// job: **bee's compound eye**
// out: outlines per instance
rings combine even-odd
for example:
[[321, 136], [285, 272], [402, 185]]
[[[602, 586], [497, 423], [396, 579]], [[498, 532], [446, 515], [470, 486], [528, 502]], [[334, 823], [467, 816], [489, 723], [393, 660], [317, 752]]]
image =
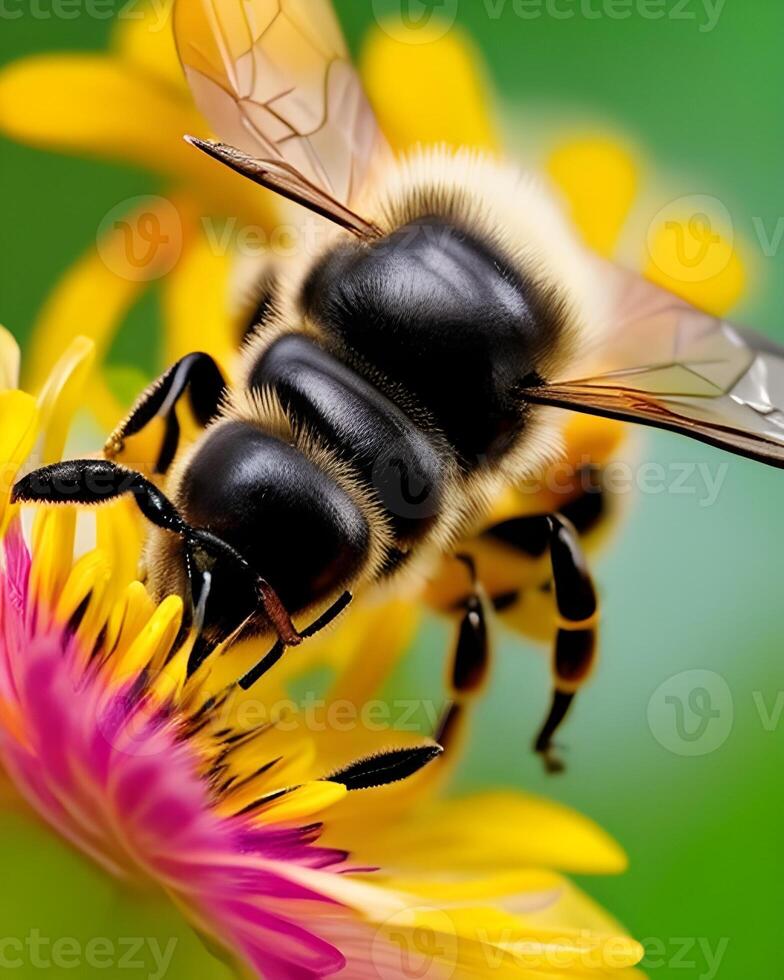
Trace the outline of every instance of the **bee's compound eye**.
[[[213, 428], [187, 467], [180, 489], [181, 506], [188, 521], [196, 527], [206, 528], [238, 550], [258, 573], [270, 582], [290, 613], [295, 613], [348, 584], [366, 559], [370, 532], [365, 518], [350, 496], [326, 473], [319, 469], [296, 449], [244, 422], [230, 421]], [[234, 608], [233, 619], [241, 615], [237, 606], [249, 601], [231, 580], [237, 576], [222, 576], [218, 568], [211, 584], [212, 614]]]

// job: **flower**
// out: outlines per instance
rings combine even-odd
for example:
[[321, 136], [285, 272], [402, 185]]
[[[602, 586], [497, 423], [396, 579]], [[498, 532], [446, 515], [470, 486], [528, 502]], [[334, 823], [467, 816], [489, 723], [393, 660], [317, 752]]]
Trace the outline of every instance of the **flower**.
[[[134, 656], [150, 669], [176, 636], [177, 607], [161, 608], [146, 633], [125, 642], [122, 620], [95, 654], [99, 661], [92, 668], [85, 661], [95, 653], [96, 629], [108, 627], [92, 604], [102, 601], [82, 593], [85, 581], [93, 585], [95, 570], [84, 563], [71, 570], [50, 623], [46, 599], [30, 590], [31, 562], [17, 524], [6, 535], [0, 611], [4, 639], [0, 664], [2, 711], [2, 760], [8, 775], [25, 799], [66, 839], [119, 879], [134, 879], [142, 875], [159, 883], [199, 929], [269, 976], [283, 976], [293, 967], [319, 977], [342, 970], [345, 956], [309, 926], [324, 909], [333, 914], [330, 889], [318, 890], [320, 876], [311, 874], [312, 869], [340, 869], [346, 860], [341, 852], [315, 846], [316, 828], [286, 828], [287, 817], [300, 817], [346, 792], [340, 784], [323, 782], [287, 792], [294, 809], [288, 814], [284, 800], [278, 826], [268, 816], [222, 813], [212, 798], [221, 758], [202, 756], [188, 737], [188, 725], [196, 727], [199, 720], [172, 709], [168, 693], [147, 685], [143, 668], [123, 676]], [[287, 913], [292, 903], [308, 903], [308, 917]], [[123, 617], [138, 615], [131, 593]]]
[[[55, 832], [117, 880], [167, 894], [206, 941], [246, 974], [275, 978], [409, 977], [409, 956], [424, 932], [434, 940], [426, 955], [430, 975], [458, 977], [568, 975], [620, 976], [640, 958], [642, 950], [551, 868], [567, 866], [582, 872], [622, 870], [625, 861], [617, 846], [589, 822], [553, 805], [501, 792], [454, 802], [427, 801], [440, 776], [437, 746], [395, 731], [335, 730], [291, 719], [280, 670], [267, 680], [254, 708], [267, 710], [264, 720], [248, 720], [249, 696], [232, 684], [211, 688], [205, 669], [185, 680], [192, 634], [182, 635], [182, 600], [172, 595], [156, 606], [128, 571], [127, 514], [115, 507], [105, 511], [97, 543], [74, 559], [76, 521], [70, 508], [35, 508], [31, 548], [25, 541], [17, 505], [8, 504], [8, 489], [37, 438], [50, 456], [62, 441], [92, 350], [87, 340], [64, 354], [38, 400], [11, 387], [0, 393], [0, 414], [6, 446], [2, 503], [5, 523], [0, 574], [0, 768], [5, 782]], [[8, 334], [1, 334], [5, 379], [13, 384], [18, 354]]]

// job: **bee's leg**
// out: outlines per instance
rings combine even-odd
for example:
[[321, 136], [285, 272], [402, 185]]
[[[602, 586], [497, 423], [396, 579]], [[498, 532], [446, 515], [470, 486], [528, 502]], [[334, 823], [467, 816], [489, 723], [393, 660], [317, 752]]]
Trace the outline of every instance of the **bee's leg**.
[[13, 502], [32, 502], [48, 504], [97, 505], [131, 494], [144, 517], [157, 527], [181, 537], [185, 543], [186, 565], [194, 606], [198, 608], [206, 576], [215, 560], [228, 562], [236, 566], [254, 585], [261, 605], [284, 645], [296, 645], [302, 641], [279, 597], [266, 580], [253, 570], [239, 552], [228, 543], [207, 531], [188, 524], [174, 505], [159, 488], [138, 473], [103, 459], [67, 460], [42, 468], [29, 474], [16, 483], [12, 492]]
[[110, 436], [104, 448], [105, 457], [112, 459], [119, 455], [127, 438], [140, 432], [155, 418], [163, 419], [165, 429], [164, 438], [154, 468], [156, 474], [167, 473], [179, 446], [180, 429], [176, 413], [176, 406], [181, 397], [188, 392], [194, 415], [200, 425], [205, 426], [216, 416], [227, 387], [223, 375], [212, 357], [204, 353], [191, 353], [177, 362], [143, 392], [127, 417]]
[[[554, 688], [549, 713], [535, 741], [535, 751], [541, 754], [550, 772], [563, 768], [553, 749], [553, 738], [572, 706], [576, 693], [589, 676], [595, 660], [597, 620], [597, 605], [596, 594], [577, 530], [566, 514], [574, 517], [583, 531], [591, 529], [602, 516], [604, 504], [600, 494], [593, 492], [565, 506], [563, 513], [551, 515], [534, 515], [511, 519], [487, 530], [485, 534], [500, 541], [517, 552], [535, 561], [550, 555], [552, 577], [548, 585], [554, 592], [557, 608], [553, 655]], [[495, 608], [499, 613], [517, 604], [524, 593], [517, 591], [491, 597]]]
[[[305, 640], [319, 633], [333, 622], [348, 606], [354, 600], [351, 592], [346, 591], [333, 603], [312, 623], [299, 633], [300, 640]], [[265, 656], [239, 680], [239, 686], [244, 690], [248, 690], [281, 659], [288, 647], [280, 638]]]
[[535, 751], [541, 755], [549, 771], [558, 772], [564, 767], [554, 752], [552, 740], [571, 707], [577, 692], [589, 676], [595, 660], [598, 607], [595, 589], [575, 526], [559, 513], [546, 518], [549, 534], [549, 543], [558, 620], [553, 655], [554, 689], [550, 711], [535, 741]]
[[477, 581], [474, 563], [469, 556], [457, 556], [468, 568], [471, 580], [471, 590], [458, 607], [462, 612], [450, 670], [451, 703], [442, 716], [436, 735], [436, 741], [447, 750], [455, 741], [468, 704], [477, 697], [483, 688], [488, 677], [490, 665], [490, 648], [488, 630], [488, 601], [481, 586]]

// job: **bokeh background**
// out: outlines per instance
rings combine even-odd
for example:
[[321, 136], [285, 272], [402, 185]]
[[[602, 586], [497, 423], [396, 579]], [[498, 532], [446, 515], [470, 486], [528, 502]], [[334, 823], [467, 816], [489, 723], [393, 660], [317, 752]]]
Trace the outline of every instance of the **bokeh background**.
[[[643, 457], [667, 465], [694, 461], [726, 474], [715, 502], [701, 507], [702, 494], [651, 493], [635, 499], [623, 533], [596, 568], [605, 608], [601, 668], [564, 732], [569, 769], [561, 778], [546, 778], [528, 746], [545, 707], [547, 670], [544, 659], [519, 640], [503, 638], [493, 684], [482, 707], [458, 789], [514, 784], [558, 798], [592, 816], [620, 840], [630, 855], [630, 872], [615, 879], [588, 879], [581, 883], [648, 945], [650, 976], [769, 980], [782, 976], [778, 939], [782, 909], [784, 709], [781, 478], [778, 472], [664, 435], [645, 436]], [[730, 213], [749, 280], [737, 319], [784, 342], [784, 63], [781, 58], [784, 8], [778, 0], [625, 2], [544, 3], [537, 5], [443, 0], [428, 4], [470, 33], [487, 64], [510, 145], [533, 159], [550, 136], [570, 127], [615, 134], [635, 149], [645, 186], [664, 203], [681, 195], [711, 195]], [[125, 167], [46, 154], [1, 142], [0, 318], [24, 344], [42, 299], [64, 270], [91, 243], [104, 216], [122, 200], [161, 189], [151, 175]], [[33, 927], [50, 936], [162, 937], [179, 937], [168, 977], [225, 976], [171, 913], [116, 893], [111, 885], [44, 832], [12, 816], [0, 816], [0, 935], [24, 935]], [[43, 0], [0, 9], [0, 63], [41, 51], [105, 49], [112, 21], [80, 16], [64, 20]], [[446, 627], [432, 620], [391, 686], [395, 697], [438, 688]], [[158, 312], [153, 293], [134, 312], [111, 357], [148, 375], [154, 370]], [[374, 4], [337, 0], [339, 12], [355, 50], [379, 11], [394, 12], [400, 0]], [[678, 735], [674, 700], [682, 701], [687, 734], [700, 729], [702, 705], [720, 714], [705, 721], [709, 743], [696, 744]], [[119, 974], [145, 977], [152, 972], [150, 956]], [[38, 976], [42, 970], [29, 965], [15, 974]]]

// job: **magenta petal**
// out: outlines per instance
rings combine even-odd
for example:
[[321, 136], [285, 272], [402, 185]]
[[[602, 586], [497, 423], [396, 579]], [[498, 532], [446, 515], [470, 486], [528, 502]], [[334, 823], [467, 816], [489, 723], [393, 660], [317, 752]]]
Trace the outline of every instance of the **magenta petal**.
[[[286, 919], [245, 902], [230, 902], [227, 907], [235, 919], [239, 919], [239, 930], [248, 943], [251, 961], [263, 969], [264, 957], [273, 949], [279, 958], [283, 953], [287, 962], [318, 977], [331, 975], [343, 969], [346, 964], [345, 956], [330, 943], [317, 937], [307, 930]], [[274, 944], [270, 946], [270, 933], [274, 938]]]
[[[222, 815], [216, 808], [214, 787], [204, 773], [206, 760], [184, 736], [184, 719], [158, 712], [145, 699], [140, 678], [114, 687], [108, 673], [85, 663], [66, 630], [43, 625], [49, 621], [32, 606], [29, 592], [30, 560], [19, 531], [13, 527], [5, 541], [6, 563], [0, 571], [0, 695], [9, 709], [8, 717], [21, 719], [21, 735], [0, 725], [0, 765], [18, 785], [20, 792], [56, 831], [107, 870], [127, 878], [149, 879], [166, 889], [203, 929], [207, 924], [215, 940], [270, 980], [316, 980], [342, 971], [347, 961], [343, 952], [317, 933], [338, 917], [351, 914], [330, 897], [332, 887], [319, 892], [319, 878], [345, 870], [346, 852], [317, 846], [320, 824], [299, 828], [252, 825], [247, 817]], [[286, 866], [312, 869], [308, 885], [285, 873]]]

